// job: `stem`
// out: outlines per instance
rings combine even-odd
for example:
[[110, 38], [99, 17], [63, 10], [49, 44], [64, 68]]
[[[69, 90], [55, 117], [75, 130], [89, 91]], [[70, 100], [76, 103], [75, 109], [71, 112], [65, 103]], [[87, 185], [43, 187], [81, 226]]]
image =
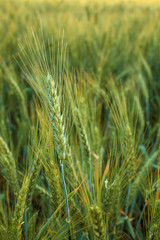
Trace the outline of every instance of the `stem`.
[[132, 201], [130, 212], [132, 218], [133, 212], [133, 211], [135, 204], [136, 200], [136, 196], [135, 196]]
[[[49, 214], [48, 212], [49, 215], [49, 219], [51, 216], [51, 199], [50, 196], [48, 202], [49, 200]], [[51, 191], [49, 183], [48, 185], [48, 191], [50, 195], [51, 193]]]
[[[131, 183], [129, 183], [128, 191], [127, 196], [126, 206], [125, 211], [125, 217], [124, 220], [127, 216], [129, 205], [129, 199], [131, 188]], [[124, 225], [125, 221], [124, 223], [123, 221], [122, 228], [121, 228], [123, 231]]]
[[69, 206], [67, 194], [67, 190], [64, 176], [64, 170], [62, 161], [60, 161], [61, 175], [62, 178], [63, 188], [65, 196], [66, 205], [67, 215], [67, 221], [70, 222], [70, 219]]
[[28, 227], [27, 216], [27, 212], [25, 208], [24, 215], [25, 229], [25, 240], [28, 240]]
[[91, 198], [91, 204], [92, 202], [93, 195], [92, 186], [92, 178], [91, 165], [91, 161], [89, 161], [89, 182], [90, 186]]
[[127, 195], [127, 199], [125, 212], [125, 216], [127, 216], [129, 205], [129, 199], [131, 188], [131, 183], [129, 183], [128, 191]]
[[137, 223], [136, 227], [137, 231], [139, 227], [141, 221], [146, 207], [146, 203], [145, 203], [141, 212], [139, 219]]

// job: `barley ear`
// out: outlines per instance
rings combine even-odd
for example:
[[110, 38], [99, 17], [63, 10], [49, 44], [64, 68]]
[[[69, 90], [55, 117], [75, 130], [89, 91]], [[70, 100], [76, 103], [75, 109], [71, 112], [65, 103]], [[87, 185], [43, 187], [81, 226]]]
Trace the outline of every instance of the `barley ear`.
[[157, 200], [156, 201], [156, 206], [153, 217], [152, 218], [151, 225], [149, 231], [149, 239], [155, 240], [159, 239], [160, 233], [160, 219], [159, 215], [160, 209], [160, 199], [159, 199]]
[[105, 184], [103, 200], [103, 207], [104, 213], [109, 221], [111, 226], [111, 227], [115, 228], [118, 221], [120, 217], [120, 204], [121, 194], [120, 181], [120, 177], [117, 175], [114, 180], [115, 181], [109, 182], [106, 178]]
[[46, 82], [47, 88], [49, 112], [49, 117], [52, 128], [54, 138], [56, 147], [56, 151], [60, 160], [63, 161], [66, 159], [66, 138], [64, 132], [65, 127], [63, 121], [63, 116], [61, 113], [59, 96], [57, 95], [57, 91], [54, 80], [53, 79], [51, 76], [52, 75], [48, 75]]
[[41, 163], [39, 157], [35, 157], [31, 170], [29, 175], [28, 184], [29, 182], [28, 187], [28, 191], [26, 199], [26, 206], [29, 206], [31, 203], [33, 192], [36, 185], [37, 180], [39, 175], [39, 173], [41, 169]]
[[47, 164], [45, 168], [46, 174], [47, 179], [51, 188], [51, 195], [52, 209], [53, 213], [57, 208], [57, 206], [59, 206], [62, 201], [62, 187], [61, 183], [60, 174], [59, 170], [56, 164], [48, 158], [48, 155], [45, 159]]
[[15, 160], [12, 154], [4, 140], [0, 136], [0, 166], [5, 170], [2, 173], [6, 180], [12, 188], [15, 195], [18, 195], [19, 187], [17, 175], [16, 166]]
[[49, 114], [50, 122], [52, 126], [52, 130], [56, 147], [56, 151], [60, 162], [61, 175], [63, 187], [66, 203], [67, 219], [69, 223], [70, 221], [70, 217], [68, 200], [67, 191], [65, 180], [64, 173], [63, 161], [66, 160], [66, 138], [64, 133], [65, 127], [63, 123], [63, 116], [61, 113], [60, 106], [60, 102], [59, 97], [57, 93], [57, 91], [54, 80], [49, 73], [48, 76], [46, 80], [47, 90], [48, 104], [49, 110]]
[[133, 183], [131, 191], [131, 195], [130, 198], [132, 198], [135, 193], [136, 195], [137, 191], [139, 191], [141, 187], [141, 183], [143, 182], [147, 175], [149, 170], [150, 170], [152, 162], [153, 163], [157, 158], [159, 153], [158, 149], [157, 151], [153, 153], [151, 157], [147, 159], [145, 163], [141, 168], [136, 177], [135, 181]]
[[91, 203], [92, 201], [93, 196], [92, 183], [92, 171], [91, 166], [92, 168], [91, 159], [91, 151], [88, 141], [87, 135], [83, 125], [80, 113], [78, 109], [79, 108], [75, 108], [74, 114], [75, 120], [76, 125], [79, 133], [82, 144], [82, 148], [85, 154], [85, 156], [89, 163], [89, 182], [91, 197]]
[[28, 182], [28, 177], [26, 177], [23, 182], [17, 201], [15, 208], [13, 220], [12, 218], [12, 224], [11, 235], [10, 240], [21, 240], [22, 234], [23, 216], [24, 215], [26, 199], [28, 191], [28, 186], [29, 180]]
[[89, 162], [91, 161], [91, 152], [90, 147], [88, 141], [87, 135], [82, 122], [81, 115], [78, 109], [79, 108], [75, 108], [74, 114], [75, 120], [76, 125], [79, 133], [82, 144], [83, 152], [84, 150], [85, 155]]
[[91, 206], [90, 209], [91, 218], [93, 230], [93, 232], [96, 238], [100, 240], [105, 240], [105, 233], [103, 221], [100, 209], [98, 206]]
[[126, 166], [127, 178], [128, 182], [132, 181], [136, 174], [137, 169], [138, 165], [136, 161], [135, 146], [135, 144], [131, 129], [129, 125], [128, 124], [125, 128], [125, 131], [124, 136], [122, 140], [123, 152], [126, 162]]

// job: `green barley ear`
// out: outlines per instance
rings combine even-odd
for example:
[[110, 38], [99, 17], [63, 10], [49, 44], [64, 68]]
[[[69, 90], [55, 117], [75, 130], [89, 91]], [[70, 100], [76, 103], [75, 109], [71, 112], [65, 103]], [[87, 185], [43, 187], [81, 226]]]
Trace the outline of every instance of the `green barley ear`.
[[36, 221], [38, 216], [38, 212], [34, 213], [32, 217], [29, 219], [28, 226], [28, 238], [30, 239], [34, 239], [36, 232]]
[[[127, 177], [128, 182], [132, 181], [136, 174], [136, 173], [138, 166], [138, 162], [136, 160], [136, 154], [135, 143], [133, 135], [130, 127], [129, 124], [127, 124], [123, 131], [124, 131], [124, 135], [121, 142], [123, 154], [123, 156], [125, 159], [125, 166]], [[126, 179], [125, 180], [126, 182]]]
[[98, 206], [91, 206], [90, 208], [90, 212], [92, 224], [94, 236], [98, 239], [101, 240], [105, 240], [105, 232], [102, 216], [100, 209]]
[[3, 205], [2, 200], [1, 198], [0, 200], [0, 236], [2, 240], [8, 240], [8, 222], [6, 217], [6, 215], [7, 217], [6, 212]]
[[[48, 123], [48, 118], [47, 114], [46, 117], [41, 110], [40, 112], [38, 108], [37, 108], [40, 125], [40, 129], [42, 142], [41, 141], [43, 157], [42, 158], [42, 162], [45, 172], [45, 176], [49, 185], [48, 186], [48, 190], [50, 191], [46, 191], [44, 187], [43, 188], [40, 186], [36, 186], [36, 190], [41, 194], [43, 198], [48, 199], [50, 203], [49, 206], [49, 211], [55, 211], [62, 201], [63, 197], [62, 187], [62, 183], [59, 168], [56, 161], [55, 162], [56, 156], [56, 155], [54, 151], [54, 145], [53, 140], [52, 129], [51, 127], [47, 127]], [[46, 130], [47, 128], [47, 132], [46, 134]]]
[[142, 108], [140, 100], [138, 96], [135, 96], [134, 99], [135, 105], [137, 106], [137, 110], [138, 116], [137, 115], [138, 119], [138, 127], [139, 125], [138, 130], [141, 132], [139, 133], [140, 135], [142, 130], [143, 131], [145, 125], [145, 121], [144, 117], [143, 108]]
[[160, 185], [160, 180], [159, 179], [157, 180], [153, 183], [152, 182], [152, 186], [148, 189], [146, 189], [146, 183], [145, 186], [144, 195], [145, 199], [145, 203], [149, 205], [151, 201], [151, 197], [153, 194], [154, 198], [156, 197], [156, 193]]
[[65, 171], [68, 176], [68, 180], [69, 179], [71, 183], [70, 184], [73, 189], [75, 189], [77, 186], [77, 177], [75, 169], [76, 168], [75, 165], [74, 161], [73, 161], [71, 149], [68, 143], [67, 144], [66, 146], [67, 150], [67, 161], [63, 164], [65, 164], [66, 171]]
[[157, 200], [156, 201], [156, 207], [153, 214], [154, 214], [152, 218], [151, 225], [149, 231], [149, 237], [148, 239], [156, 240], [159, 239], [160, 233], [160, 219], [159, 215], [160, 211], [160, 199], [159, 199]]
[[70, 201], [72, 216], [75, 218], [73, 219], [77, 219], [74, 221], [78, 222], [81, 228], [82, 230], [83, 228], [83, 233], [87, 236], [88, 236], [89, 228], [89, 227], [86, 220], [84, 215], [83, 214], [81, 210], [77, 205], [75, 200], [73, 199], [75, 198], [71, 198]]
[[23, 182], [17, 201], [15, 208], [13, 220], [12, 218], [12, 226], [10, 240], [21, 240], [22, 238], [22, 233], [23, 217], [25, 209], [26, 198], [27, 196], [28, 190], [28, 186], [29, 180], [28, 182], [28, 177], [26, 177]]
[[16, 96], [17, 96], [17, 98], [22, 105], [22, 107], [25, 115], [26, 113], [27, 115], [27, 111], [25, 103], [25, 99], [20, 88], [15, 80], [11, 77], [10, 76], [9, 80], [13, 87], [14, 87]]
[[7, 218], [6, 209], [4, 207], [2, 197], [0, 199], [0, 220], [6, 227], [7, 225]]
[[38, 194], [42, 196], [42, 198], [47, 200], [51, 197], [49, 193], [48, 194], [48, 190], [43, 187], [38, 185], [39, 184], [36, 184], [35, 189], [35, 190]]
[[76, 125], [79, 133], [82, 144], [82, 147], [85, 154], [86, 160], [87, 158], [90, 163], [91, 160], [91, 151], [88, 141], [87, 135], [85, 130], [84, 127], [81, 116], [80, 111], [79, 112], [78, 108], [75, 108], [74, 114], [75, 120]]
[[24, 97], [16, 81], [11, 77], [9, 79], [10, 82], [13, 86], [15, 90], [16, 94], [17, 97], [19, 101], [23, 104], [25, 103]]
[[54, 80], [53, 79], [49, 74], [47, 78], [46, 81], [48, 98], [49, 112], [49, 116], [52, 127], [54, 139], [56, 145], [56, 149], [58, 156], [61, 161], [64, 161], [66, 158], [66, 138], [64, 132], [65, 127], [63, 121], [63, 116], [61, 113], [60, 104], [60, 100], [58, 96], [57, 91]]
[[5, 227], [1, 221], [0, 219], [0, 232], [1, 240], [8, 240], [9, 238], [8, 239], [8, 235], [7, 231], [6, 226]]
[[19, 187], [18, 182], [16, 169], [16, 165], [15, 160], [12, 154], [4, 140], [0, 136], [0, 161], [1, 171], [6, 180], [10, 185], [11, 186], [13, 191], [15, 195], [18, 195], [18, 189]]
[[111, 226], [111, 227], [115, 228], [118, 221], [119, 221], [120, 215], [120, 207], [121, 191], [120, 182], [120, 178], [117, 174], [113, 182], [109, 182], [106, 178], [105, 182], [103, 200], [102, 198], [103, 205], [103, 209], [104, 213], [109, 221]]
[[97, 126], [95, 126], [94, 129], [94, 153], [98, 155], [99, 153], [100, 143], [100, 139], [99, 130]]
[[[89, 166], [89, 182], [91, 197], [91, 203], [92, 201], [93, 194], [92, 185], [92, 177], [91, 160], [91, 151], [88, 141], [87, 135], [85, 130], [84, 127], [80, 113], [78, 109], [79, 108], [75, 108], [74, 113], [75, 122], [79, 133], [82, 144], [82, 148], [84, 152], [86, 160], [88, 160]], [[85, 161], [84, 163], [83, 161], [84, 167], [86, 166]]]
[[56, 164], [56, 163], [52, 162], [54, 161], [48, 158], [50, 157], [46, 156], [45, 160], [47, 164], [46, 163], [45, 169], [46, 173], [46, 177], [48, 181], [51, 188], [51, 196], [52, 208], [52, 212], [54, 212], [60, 204], [62, 201], [62, 185], [61, 181], [60, 174], [59, 170]]
[[130, 198], [132, 198], [135, 193], [139, 191], [137, 190], [140, 190], [141, 187], [143, 182], [147, 175], [149, 170], [151, 167], [151, 165], [156, 159], [158, 156], [159, 152], [158, 150], [154, 153], [153, 153], [151, 157], [146, 160], [145, 164], [143, 164], [143, 165], [139, 171], [133, 183], [131, 190], [131, 194]]
[[28, 191], [26, 199], [26, 206], [30, 206], [31, 202], [34, 189], [36, 185], [37, 180], [41, 169], [41, 164], [40, 159], [37, 155], [34, 159], [34, 160], [31, 170], [29, 174], [29, 178], [28, 180], [29, 182], [28, 187]]
[[67, 154], [66, 143], [66, 138], [64, 133], [65, 127], [63, 121], [63, 116], [61, 113], [59, 95], [58, 97], [57, 91], [54, 80], [49, 73], [46, 80], [47, 92], [47, 96], [49, 111], [49, 117], [52, 128], [56, 149], [57, 154], [60, 161], [60, 165], [62, 181], [65, 198], [66, 202], [67, 218], [68, 222], [70, 222], [70, 217], [68, 200], [67, 191], [64, 175], [64, 168], [63, 163], [66, 159]]

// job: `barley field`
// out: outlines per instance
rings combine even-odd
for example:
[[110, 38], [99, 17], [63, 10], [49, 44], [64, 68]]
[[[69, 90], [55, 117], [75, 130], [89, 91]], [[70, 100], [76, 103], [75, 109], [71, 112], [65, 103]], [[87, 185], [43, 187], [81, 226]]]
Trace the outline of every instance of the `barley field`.
[[78, 0], [0, 0], [0, 240], [133, 240], [160, 240], [160, 180], [159, 175], [160, 163], [160, 2], [155, 0], [150, 1], [126, 0], [100, 1]]

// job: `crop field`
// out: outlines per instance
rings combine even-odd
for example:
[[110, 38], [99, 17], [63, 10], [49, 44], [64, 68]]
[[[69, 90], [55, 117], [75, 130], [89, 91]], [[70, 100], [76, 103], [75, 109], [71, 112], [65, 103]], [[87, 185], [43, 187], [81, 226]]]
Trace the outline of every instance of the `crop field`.
[[0, 240], [133, 240], [160, 240], [160, 180], [159, 176], [160, 166], [160, 1], [150, 1], [126, 0], [100, 1], [78, 0], [0, 0]]

